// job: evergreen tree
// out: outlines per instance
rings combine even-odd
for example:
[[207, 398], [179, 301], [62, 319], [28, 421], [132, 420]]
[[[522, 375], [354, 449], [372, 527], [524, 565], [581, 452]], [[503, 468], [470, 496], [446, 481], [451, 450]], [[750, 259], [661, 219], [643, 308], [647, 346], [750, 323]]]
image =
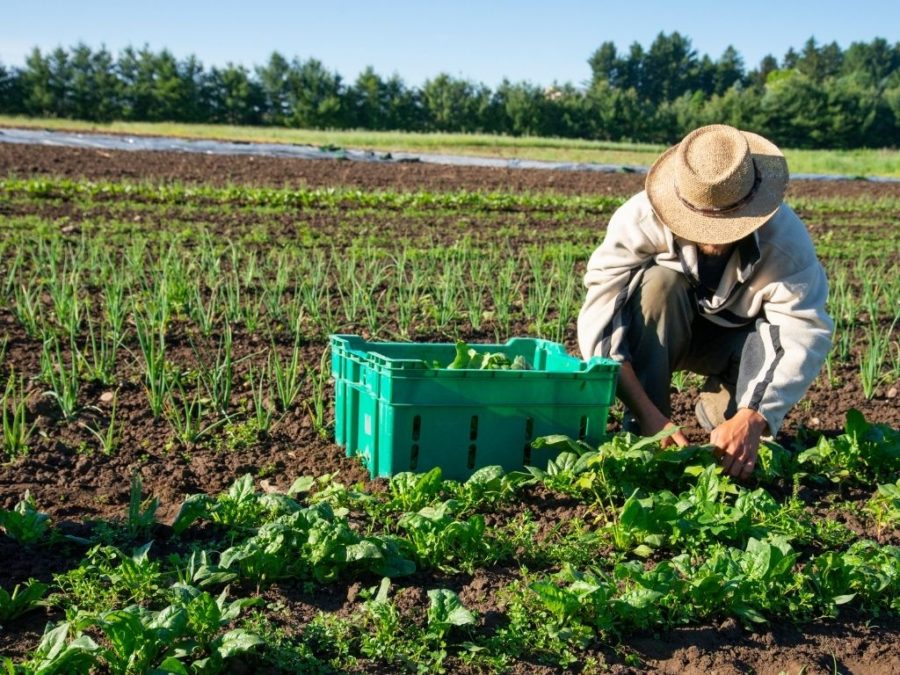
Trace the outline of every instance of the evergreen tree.
[[288, 97], [290, 108], [289, 124], [293, 126], [304, 128], [340, 128], [345, 119], [346, 113], [343, 103], [343, 88], [341, 76], [334, 72], [328, 71], [320, 61], [313, 59], [302, 61], [296, 58], [291, 62], [287, 80]]
[[279, 52], [275, 51], [271, 55], [267, 64], [256, 68], [256, 74], [264, 97], [263, 112], [263, 119], [267, 124], [282, 125], [287, 124], [291, 111], [291, 98], [289, 82], [291, 65]]
[[223, 68], [213, 67], [204, 79], [205, 101], [208, 111], [208, 121], [238, 125], [252, 125], [261, 123], [264, 104], [264, 93], [260, 84], [251, 79], [249, 71], [244, 67], [229, 63]]
[[729, 89], [735, 85], [743, 83], [745, 75], [743, 59], [734, 47], [729, 45], [714, 66], [715, 70], [713, 93], [722, 95]]
[[7, 68], [0, 61], [0, 111], [4, 114], [20, 114], [24, 112], [24, 103], [22, 93], [21, 73], [16, 68]]

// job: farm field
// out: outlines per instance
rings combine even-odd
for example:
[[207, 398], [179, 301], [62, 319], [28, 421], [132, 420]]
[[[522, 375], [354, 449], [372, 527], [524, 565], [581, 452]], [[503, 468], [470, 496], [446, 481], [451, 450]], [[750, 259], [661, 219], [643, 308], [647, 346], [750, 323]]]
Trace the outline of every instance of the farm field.
[[[0, 654], [26, 673], [59, 658], [58, 673], [82, 670], [197, 672], [391, 672], [420, 669], [451, 672], [900, 672], [900, 330], [900, 183], [794, 181], [787, 200], [807, 223], [829, 274], [836, 342], [826, 367], [745, 486], [717, 474], [691, 411], [701, 382], [689, 376], [676, 379], [675, 418], [698, 448], [672, 453], [620, 436], [595, 453], [575, 444], [553, 466], [511, 475], [487, 469], [462, 486], [433, 474], [374, 480], [334, 442], [328, 335], [345, 332], [382, 340], [502, 342], [513, 336], [546, 337], [574, 350], [583, 268], [611, 213], [644, 182], [637, 175], [488, 169], [82, 150], [0, 144], [0, 385], [4, 388], [0, 488]], [[608, 432], [618, 433], [618, 410], [612, 410]]]
[[[307, 129], [209, 124], [142, 122], [115, 122], [102, 124], [80, 120], [24, 117], [0, 115], [0, 127], [39, 129], [93, 133], [167, 137], [257, 143], [297, 144], [333, 148], [363, 149], [381, 153], [402, 152], [562, 162], [578, 162], [649, 167], [664, 148], [664, 145], [531, 136], [519, 137], [490, 134], [393, 132], [380, 131]], [[794, 174], [817, 174], [900, 178], [900, 153], [894, 149], [861, 148], [852, 150], [785, 149], [785, 153]]]

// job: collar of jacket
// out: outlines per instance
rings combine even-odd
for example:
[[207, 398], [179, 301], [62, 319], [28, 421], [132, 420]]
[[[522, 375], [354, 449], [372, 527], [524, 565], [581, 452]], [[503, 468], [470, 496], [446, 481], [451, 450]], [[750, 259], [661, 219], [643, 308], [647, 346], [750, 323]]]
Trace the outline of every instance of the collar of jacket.
[[[758, 231], [754, 232], [738, 242], [731, 254], [731, 258], [738, 257], [734, 269], [735, 280], [740, 283], [745, 282], [761, 258]], [[698, 259], [698, 250], [696, 244], [679, 237], [672, 237], [675, 245], [675, 253], [680, 260], [684, 270], [692, 282], [699, 282]], [[732, 268], [733, 262], [729, 260], [728, 268]]]

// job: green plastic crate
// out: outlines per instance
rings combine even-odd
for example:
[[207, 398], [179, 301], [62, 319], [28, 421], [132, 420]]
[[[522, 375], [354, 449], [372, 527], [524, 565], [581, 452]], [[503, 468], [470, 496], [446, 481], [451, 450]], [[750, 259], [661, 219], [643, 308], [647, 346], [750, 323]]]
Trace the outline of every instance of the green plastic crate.
[[549, 452], [530, 448], [533, 439], [550, 434], [565, 434], [597, 445], [605, 435], [608, 411], [614, 400], [618, 363], [596, 357], [587, 362], [568, 355], [561, 344], [539, 339], [515, 338], [504, 344], [471, 344], [476, 351], [502, 352], [512, 358], [523, 355], [530, 370], [451, 370], [428, 367], [431, 362], [450, 364], [456, 353], [454, 344], [369, 342], [355, 335], [331, 336], [332, 372], [335, 379], [336, 442], [345, 448], [348, 456], [362, 455], [372, 477], [388, 477], [403, 471], [425, 472], [439, 465], [445, 477], [462, 480], [483, 466], [499, 464], [507, 470], [521, 469], [526, 463], [542, 467], [551, 456]]

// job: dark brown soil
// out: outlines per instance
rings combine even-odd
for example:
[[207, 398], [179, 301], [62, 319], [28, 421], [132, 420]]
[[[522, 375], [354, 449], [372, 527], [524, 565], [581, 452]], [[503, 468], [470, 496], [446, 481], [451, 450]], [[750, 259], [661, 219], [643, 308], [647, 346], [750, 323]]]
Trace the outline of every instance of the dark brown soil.
[[[219, 185], [230, 184], [325, 187], [334, 186], [360, 187], [365, 189], [424, 190], [444, 191], [458, 189], [475, 189], [489, 191], [556, 192], [568, 194], [599, 194], [630, 195], [642, 189], [645, 176], [634, 173], [600, 173], [588, 171], [554, 171], [531, 169], [505, 169], [438, 165], [421, 163], [380, 164], [333, 160], [302, 160], [281, 158], [209, 155], [161, 151], [116, 151], [38, 146], [0, 143], [0, 174], [27, 177], [46, 175], [86, 178], [94, 180], [150, 180]], [[900, 182], [872, 182], [860, 180], [794, 181], [790, 187], [789, 197], [900, 197]]]
[[[245, 472], [284, 489], [296, 476], [335, 473], [347, 485], [369, 478], [358, 460], [346, 458], [341, 449], [314, 429], [304, 409], [289, 410], [265, 441], [230, 447], [183, 447], [172, 443], [168, 424], [149, 415], [143, 389], [126, 367], [118, 395], [118, 417], [126, 421], [119, 451], [108, 457], [91, 450], [97, 444], [85, 427], [64, 421], [37, 388], [31, 391], [29, 408], [38, 430], [29, 456], [13, 464], [0, 465], [0, 508], [11, 508], [28, 489], [64, 534], [79, 535], [92, 519], [119, 519], [126, 511], [131, 472], [140, 471], [146, 492], [160, 498], [159, 520], [170, 523], [184, 497], [195, 492], [218, 493]], [[380, 165], [336, 161], [212, 156], [165, 152], [118, 152], [0, 144], [0, 177], [68, 176], [104, 180], [180, 181], [189, 183], [306, 186], [354, 186], [368, 189], [435, 190], [465, 189], [628, 195], [642, 188], [642, 175], [490, 169], [413, 164]], [[600, 648], [595, 654], [619, 672], [712, 673], [799, 673], [900, 673], [900, 618], [878, 619], [843, 614], [839, 621], [824, 620], [801, 626], [776, 625], [751, 634], [734, 622], [631, 637], [623, 644], [641, 659], [639, 668], [625, 667], [621, 654]], [[895, 387], [881, 387], [872, 400], [864, 400], [853, 364], [836, 367], [833, 384], [821, 377], [787, 419], [779, 440], [789, 448], [819, 433], [839, 434], [847, 408], [858, 408], [870, 420], [900, 427], [900, 408]], [[0, 536], [0, 586], [7, 589], [32, 577], [45, 581], [77, 564], [84, 548], [72, 542], [27, 551]], [[518, 575], [515, 568], [498, 568], [439, 580], [441, 584], [458, 591], [463, 602], [480, 613], [482, 625], [489, 629], [502, 619], [497, 591]], [[263, 596], [285, 604], [291, 625], [300, 626], [320, 610], [349, 613], [360, 588], [356, 585], [318, 588], [313, 592], [273, 586]], [[856, 181], [794, 181], [791, 196], [900, 198], [900, 184]], [[9, 308], [0, 309], [0, 329], [7, 340], [6, 368], [35, 373], [40, 355]], [[584, 507], [538, 491], [521, 504], [539, 519], [539, 536], [551, 536], [557, 524], [585, 517]], [[0, 654], [20, 658], [35, 646], [46, 621], [63, 618], [51, 610], [32, 613], [11, 633], [0, 632]], [[434, 577], [406, 580], [396, 598], [401, 609], [416, 618], [426, 605], [425, 589], [436, 585]], [[111, 405], [102, 397], [111, 390], [94, 384], [84, 389], [80, 400], [86, 411], [79, 422], [100, 425], [107, 421]], [[675, 418], [696, 443], [707, 440], [692, 416], [697, 389], [691, 387], [673, 397]], [[342, 214], [314, 216], [310, 226], [326, 237], [341, 238]], [[80, 224], [67, 204], [48, 204], [39, 211], [79, 228]], [[421, 225], [396, 217], [384, 225], [389, 236], [418, 231]], [[260, 349], [253, 335], [235, 334], [236, 357]], [[221, 217], [222, 237], [250, 223], [239, 213]], [[525, 215], [522, 240], [554, 225]], [[304, 362], [316, 365], [325, 345], [313, 342], [304, 346]], [[27, 215], [32, 207], [0, 203], [0, 215]], [[873, 538], [885, 536], [864, 520], [847, 524]], [[536, 664], [519, 664], [513, 672], [549, 672]], [[490, 337], [465, 328], [462, 333], [473, 341]], [[570, 330], [565, 343], [574, 353], [576, 336]], [[439, 216], [426, 226], [440, 231], [443, 222]], [[172, 347], [188, 352], [187, 342], [175, 340]], [[234, 403], [246, 401], [247, 391], [237, 391]], [[414, 339], [439, 340], [441, 336], [421, 334]], [[896, 544], [896, 532], [886, 537]]]

